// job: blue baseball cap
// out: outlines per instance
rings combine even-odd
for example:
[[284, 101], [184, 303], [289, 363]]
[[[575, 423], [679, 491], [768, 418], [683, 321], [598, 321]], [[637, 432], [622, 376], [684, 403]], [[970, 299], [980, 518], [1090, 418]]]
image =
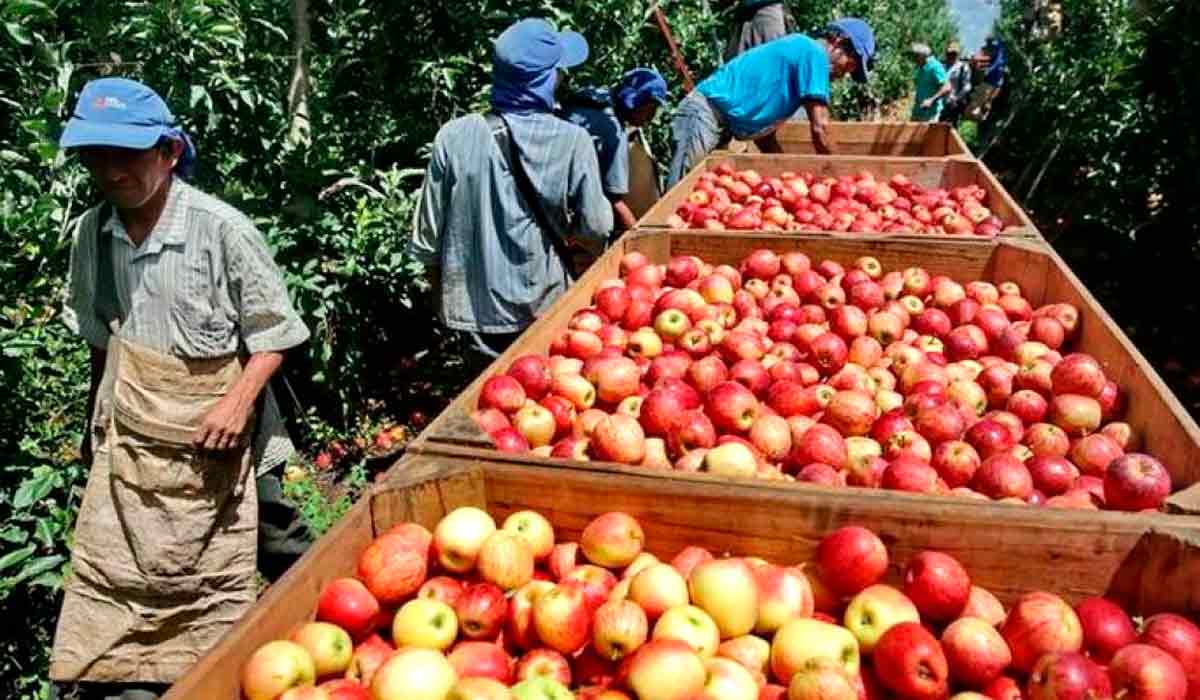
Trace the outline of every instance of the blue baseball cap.
[[845, 17], [831, 22], [828, 26], [827, 31], [841, 35], [849, 39], [858, 58], [858, 66], [853, 75], [855, 82], [866, 83], [874, 66], [876, 51], [876, 43], [873, 31], [869, 24], [859, 18]]
[[625, 73], [616, 89], [616, 100], [627, 112], [636, 109], [651, 99], [661, 105], [665, 105], [667, 101], [667, 85], [665, 80], [656, 70], [649, 68], [635, 68]]
[[544, 19], [531, 18], [519, 21], [504, 31], [497, 39], [494, 46], [493, 68], [514, 77], [537, 77], [552, 69], [570, 69], [585, 62], [589, 54], [588, 42], [581, 34], [571, 31], [558, 32], [554, 26]]
[[103, 146], [136, 149], [152, 148], [162, 137], [179, 134], [175, 118], [159, 95], [150, 88], [138, 82], [123, 78], [104, 78], [89, 82], [83, 88], [72, 115], [59, 140], [60, 147], [66, 149], [90, 146]]

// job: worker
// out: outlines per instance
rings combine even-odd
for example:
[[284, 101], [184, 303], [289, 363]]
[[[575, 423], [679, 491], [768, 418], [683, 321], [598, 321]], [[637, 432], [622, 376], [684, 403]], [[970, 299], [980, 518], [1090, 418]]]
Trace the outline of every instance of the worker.
[[972, 60], [974, 74], [972, 94], [968, 103], [965, 116], [969, 119], [982, 123], [987, 122], [994, 102], [1004, 85], [1007, 65], [1007, 48], [1000, 39], [993, 35], [986, 38], [984, 46], [975, 54]]
[[723, 57], [726, 62], [757, 46], [788, 35], [796, 31], [796, 23], [788, 8], [782, 0], [734, 0], [737, 4], [733, 13], [734, 27]]
[[674, 184], [710, 152], [733, 137], [742, 140], [754, 140], [761, 152], [778, 153], [782, 149], [774, 134], [779, 125], [802, 107], [806, 110], [815, 147], [818, 153], [827, 154], [834, 151], [828, 132], [831, 81], [851, 75], [858, 82], [866, 82], [875, 57], [875, 39], [871, 27], [859, 18], [843, 18], [831, 23], [820, 40], [798, 34], [775, 40], [749, 50], [719, 68], [680, 103], [672, 123], [674, 152], [668, 176], [668, 185]]
[[659, 107], [667, 100], [667, 83], [658, 72], [649, 68], [636, 68], [624, 74], [620, 82], [612, 89], [592, 88], [579, 91], [570, 96], [560, 114], [569, 121], [582, 127], [588, 131], [595, 145], [602, 179], [602, 188], [612, 205], [615, 234], [634, 228], [637, 218], [624, 199], [629, 193], [629, 130], [642, 128], [653, 120]]
[[77, 154], [105, 202], [84, 212], [75, 229], [64, 319], [91, 349], [90, 419], [81, 451], [90, 470], [73, 537], [71, 568], [54, 642], [51, 679], [84, 683], [85, 697], [151, 698], [180, 676], [248, 610], [256, 599], [257, 471], [285, 462], [293, 450], [268, 382], [281, 365], [284, 352], [303, 343], [310, 334], [290, 303], [284, 280], [261, 234], [244, 214], [184, 181], [195, 161], [195, 149], [161, 98], [149, 87], [127, 79], [105, 77], [85, 85], [59, 144]]
[[960, 48], [957, 42], [952, 41], [946, 46], [943, 62], [947, 75], [947, 81], [951, 87], [950, 93], [946, 96], [941, 117], [941, 121], [954, 125], [958, 124], [965, 109], [971, 93], [971, 67], [968, 62], [960, 59]]
[[928, 45], [921, 43], [915, 43], [911, 45], [909, 53], [916, 67], [913, 79], [914, 83], [914, 99], [910, 120], [920, 122], [937, 121], [941, 113], [944, 99], [953, 92], [946, 70], [938, 59], [932, 56], [932, 51]]
[[613, 228], [612, 207], [604, 195], [596, 151], [587, 130], [553, 115], [559, 73], [582, 64], [588, 56], [588, 43], [576, 32], [559, 32], [545, 19], [524, 19], [507, 28], [494, 43], [490, 115], [469, 114], [446, 123], [436, 135], [421, 194], [416, 231], [410, 245], [410, 252], [429, 269], [441, 323], [464, 334], [473, 365], [497, 356], [568, 288], [574, 248], [580, 244], [597, 253]]

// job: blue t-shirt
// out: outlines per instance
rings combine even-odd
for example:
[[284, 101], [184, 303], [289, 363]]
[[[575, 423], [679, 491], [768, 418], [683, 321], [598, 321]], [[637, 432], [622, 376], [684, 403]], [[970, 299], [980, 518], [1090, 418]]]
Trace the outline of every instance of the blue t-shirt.
[[915, 88], [914, 102], [911, 116], [913, 121], [933, 121], [939, 118], [943, 105], [944, 100], [940, 98], [929, 108], [922, 107], [922, 102], [932, 97], [941, 89], [948, 79], [948, 73], [939, 59], [930, 56], [923, 65], [917, 68], [914, 76]]
[[805, 102], [812, 101], [828, 104], [830, 99], [830, 65], [825, 48], [818, 42], [804, 35], [795, 34], [760, 45], [724, 64], [697, 88], [720, 114], [735, 136], [742, 139], [764, 135], [794, 114]]

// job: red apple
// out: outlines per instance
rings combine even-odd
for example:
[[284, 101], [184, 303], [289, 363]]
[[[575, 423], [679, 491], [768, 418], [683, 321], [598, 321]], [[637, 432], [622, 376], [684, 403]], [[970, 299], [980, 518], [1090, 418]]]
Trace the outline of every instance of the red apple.
[[1030, 448], [1035, 457], [1066, 457], [1070, 450], [1070, 440], [1064, 430], [1048, 423], [1035, 423], [1026, 430], [1021, 443]]
[[1077, 467], [1063, 457], [1053, 456], [1036, 456], [1026, 462], [1034, 487], [1048, 497], [1052, 497], [1064, 494], [1073, 488], [1080, 475]]
[[942, 634], [941, 643], [947, 657], [951, 678], [957, 683], [967, 687], [981, 689], [996, 680], [1011, 662], [1011, 652], [1003, 638], [991, 623], [981, 618], [964, 616], [949, 624]]
[[521, 385], [527, 397], [536, 401], [540, 400], [551, 390], [552, 378], [548, 364], [544, 356], [531, 354], [518, 357], [509, 367], [507, 375], [517, 380]]
[[904, 491], [912, 493], [920, 493], [930, 494], [938, 492], [940, 479], [936, 470], [923, 460], [910, 456], [902, 456], [890, 462], [882, 477], [881, 485], [884, 489]]
[[353, 578], [340, 578], [329, 582], [323, 587], [318, 599], [316, 615], [317, 620], [331, 623], [343, 628], [355, 641], [364, 638], [374, 630], [374, 622], [380, 611], [379, 603], [362, 582]]
[[903, 591], [916, 606], [923, 619], [939, 622], [947, 622], [959, 616], [966, 605], [970, 594], [971, 584], [968, 574], [957, 560], [946, 554], [934, 551], [924, 551], [919, 553], [908, 562], [903, 575]]
[[875, 675], [884, 687], [900, 696], [914, 700], [936, 700], [948, 694], [948, 665], [946, 657], [937, 639], [918, 622], [904, 622], [892, 627], [885, 632], [873, 650], [872, 657]]
[[962, 617], [976, 617], [984, 620], [994, 627], [998, 627], [1006, 618], [1005, 609], [996, 596], [986, 589], [973, 585], [967, 604], [962, 613]]
[[479, 409], [494, 408], [504, 413], [509, 414], [513, 413], [523, 406], [527, 397], [523, 386], [516, 378], [506, 375], [496, 375], [486, 380], [480, 392]]
[[1027, 686], [1027, 693], [1029, 700], [1090, 700], [1094, 698], [1112, 698], [1112, 688], [1108, 676], [1100, 666], [1081, 653], [1048, 653], [1038, 661], [1029, 678]]
[[1184, 700], [1188, 694], [1188, 681], [1182, 665], [1167, 652], [1147, 644], [1137, 643], [1126, 646], [1115, 654], [1109, 666], [1109, 672], [1115, 696], [1132, 700]]
[[1138, 641], [1142, 644], [1147, 644], [1163, 650], [1175, 658], [1180, 664], [1190, 683], [1200, 683], [1200, 627], [1188, 619], [1176, 614], [1162, 613], [1147, 618]]
[[454, 608], [462, 595], [464, 587], [462, 581], [446, 576], [438, 576], [427, 580], [418, 591], [417, 596], [421, 598], [430, 598], [441, 601]]
[[828, 587], [842, 596], [851, 596], [880, 581], [886, 572], [888, 564], [888, 551], [877, 535], [866, 528], [854, 526], [847, 526], [834, 531], [822, 539], [817, 551], [816, 561], [821, 580]]
[[357, 570], [358, 578], [363, 581], [370, 593], [383, 605], [397, 605], [416, 592], [425, 581], [430, 555], [430, 544], [433, 538], [428, 531], [418, 526], [413, 526], [412, 534], [398, 532], [385, 534], [371, 543], [359, 558]]
[[572, 680], [571, 668], [567, 659], [556, 650], [548, 648], [539, 648], [530, 651], [521, 657], [515, 666], [514, 680], [518, 682], [539, 677], [551, 679], [559, 683], [564, 687], [569, 687]]
[[447, 659], [455, 671], [459, 679], [470, 678], [490, 678], [505, 684], [511, 683], [513, 679], [512, 658], [496, 644], [489, 642], [468, 641], [457, 644], [448, 655]]
[[596, 424], [591, 437], [591, 448], [597, 459], [625, 464], [639, 464], [645, 456], [645, 434], [637, 419], [627, 415], [618, 413], [604, 417]]
[[1001, 453], [988, 458], [983, 461], [971, 482], [972, 488], [993, 499], [1015, 498], [1022, 500], [1028, 499], [1034, 488], [1032, 477], [1028, 469], [1018, 458], [1008, 453]]
[[1132, 620], [1125, 610], [1115, 603], [1102, 597], [1093, 597], [1080, 602], [1075, 609], [1083, 630], [1083, 648], [1093, 659], [1102, 664], [1108, 664], [1116, 651], [1136, 641], [1137, 635]]
[[837, 430], [830, 426], [822, 424], [816, 424], [809, 428], [794, 445], [793, 452], [789, 459], [794, 465], [801, 466], [813, 463], [820, 463], [830, 465], [841, 465], [845, 463], [848, 454], [845, 440]]
[[1107, 381], [1099, 362], [1091, 356], [1083, 353], [1075, 353], [1065, 356], [1054, 368], [1051, 376], [1054, 394], [1077, 394], [1096, 399], [1101, 395]]
[[715, 426], [722, 431], [733, 433], [743, 433], [749, 430], [758, 414], [758, 401], [750, 391], [737, 382], [726, 381], [713, 388], [707, 397], [706, 409]]
[[591, 610], [588, 608], [582, 586], [565, 583], [553, 586], [536, 597], [533, 608], [533, 620], [538, 638], [549, 647], [563, 654], [572, 654], [580, 650], [590, 639], [590, 626]]
[[971, 482], [981, 463], [978, 453], [970, 444], [957, 440], [952, 440], [938, 445], [934, 452], [931, 464], [941, 478], [952, 488], [964, 486]]
[[1079, 469], [1081, 473], [1094, 476], [1103, 476], [1106, 472], [1108, 465], [1123, 455], [1124, 451], [1120, 447], [1113, 439], [1105, 435], [1097, 433], [1082, 437], [1075, 443], [1070, 452], [1070, 459]]
[[1044, 592], [1031, 592], [1019, 598], [1001, 629], [1001, 633], [1013, 654], [1013, 669], [1029, 674], [1041, 656], [1053, 652], [1079, 652], [1082, 647], [1082, 629], [1079, 619], [1072, 608], [1058, 596]]
[[1109, 464], [1104, 474], [1103, 487], [1104, 501], [1107, 507], [1119, 510], [1136, 511], [1150, 509], [1158, 509], [1171, 493], [1171, 477], [1162, 463], [1150, 456], [1140, 453], [1130, 453], [1120, 457]]

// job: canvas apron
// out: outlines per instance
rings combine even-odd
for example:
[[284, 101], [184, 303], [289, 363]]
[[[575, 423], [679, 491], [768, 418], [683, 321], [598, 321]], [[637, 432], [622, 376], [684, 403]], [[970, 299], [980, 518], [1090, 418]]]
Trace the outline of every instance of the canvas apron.
[[56, 633], [50, 677], [57, 681], [173, 683], [251, 607], [256, 594], [257, 501], [249, 446], [221, 452], [193, 448], [190, 439], [208, 411], [233, 387], [243, 371], [239, 357], [197, 360], [181, 359], [112, 335], [107, 351], [107, 361], [92, 420], [94, 458], [77, 521], [72, 549], [72, 574], [64, 584], [65, 597]]

